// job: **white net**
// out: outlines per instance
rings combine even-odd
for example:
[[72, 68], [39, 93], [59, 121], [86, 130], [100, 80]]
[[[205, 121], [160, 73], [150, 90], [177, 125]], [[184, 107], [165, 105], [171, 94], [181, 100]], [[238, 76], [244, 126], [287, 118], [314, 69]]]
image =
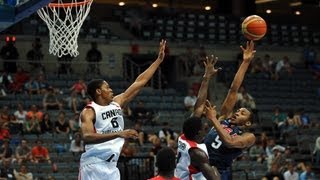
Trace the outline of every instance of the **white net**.
[[47, 6], [42, 8], [37, 11], [41, 19], [45, 21], [49, 30], [50, 43], [49, 48], [49, 53], [59, 57], [61, 57], [65, 55], [69, 55], [73, 57], [79, 56], [77, 39], [82, 25], [84, 21], [90, 10], [91, 5], [93, 0], [85, 0], [81, 2], [77, 2], [77, 0], [73, 0], [67, 3], [62, 0], [57, 0], [57, 3], [51, 3]]

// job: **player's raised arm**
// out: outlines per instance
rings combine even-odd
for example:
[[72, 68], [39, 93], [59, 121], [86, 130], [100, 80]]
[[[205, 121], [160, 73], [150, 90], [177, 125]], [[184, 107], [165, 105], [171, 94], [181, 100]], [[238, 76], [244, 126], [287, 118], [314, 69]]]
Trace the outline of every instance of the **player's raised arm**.
[[135, 130], [129, 129], [126, 130], [113, 133], [101, 134], [95, 132], [94, 125], [95, 113], [93, 109], [91, 108], [85, 108], [82, 112], [80, 116], [81, 122], [81, 130], [83, 137], [84, 142], [87, 144], [93, 144], [100, 143], [114, 139], [119, 137], [126, 138], [137, 138], [138, 134]]
[[256, 51], [254, 49], [254, 42], [252, 41], [248, 42], [247, 42], [246, 46], [244, 49], [241, 45], [240, 48], [242, 49], [243, 53], [243, 60], [234, 78], [227, 95], [222, 105], [221, 109], [220, 114], [226, 118], [228, 117], [233, 110], [235, 104], [237, 100], [237, 94], [238, 90], [241, 85], [244, 78], [246, 72], [248, 68], [250, 63], [253, 58]]
[[227, 147], [232, 148], [246, 148], [252, 146], [255, 142], [255, 138], [254, 134], [250, 133], [245, 133], [241, 135], [235, 136], [231, 136], [228, 131], [227, 131], [222, 127], [220, 123], [217, 119], [216, 117], [216, 113], [215, 106], [212, 106], [208, 100], [206, 103], [206, 114], [208, 119], [212, 121], [213, 126], [219, 135], [220, 138]]
[[121, 107], [125, 104], [127, 103], [138, 94], [138, 93], [147, 83], [151, 78], [159, 66], [162, 62], [164, 58], [165, 54], [166, 41], [165, 40], [161, 40], [160, 45], [158, 57], [145, 71], [138, 76], [133, 84], [124, 92], [114, 97], [114, 101], [118, 103]]
[[207, 180], [220, 180], [220, 174], [216, 168], [211, 166], [209, 163], [209, 161], [207, 156], [201, 149], [195, 148], [193, 148], [189, 150], [189, 154], [191, 159], [191, 165], [199, 170]]
[[205, 106], [205, 104], [207, 97], [208, 88], [210, 79], [222, 68], [219, 68], [215, 69], [214, 65], [215, 65], [218, 59], [218, 58], [213, 55], [212, 54], [210, 58], [206, 57], [206, 60], [204, 61], [205, 71], [198, 94], [197, 100], [195, 104], [193, 114], [190, 116], [201, 117], [202, 114]]

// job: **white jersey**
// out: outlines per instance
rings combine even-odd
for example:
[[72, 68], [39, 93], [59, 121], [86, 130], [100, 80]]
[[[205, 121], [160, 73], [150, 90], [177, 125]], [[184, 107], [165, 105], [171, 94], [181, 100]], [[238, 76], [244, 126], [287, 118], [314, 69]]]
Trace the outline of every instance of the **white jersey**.
[[[101, 106], [93, 102], [90, 103], [86, 106], [93, 108], [95, 112], [95, 116], [94, 129], [98, 134], [106, 134], [116, 132], [123, 131], [124, 127], [124, 121], [121, 108], [119, 104], [113, 101], [109, 105], [105, 106]], [[81, 162], [92, 160], [96, 162], [100, 160], [116, 164], [120, 155], [124, 142], [124, 138], [116, 138], [102, 143], [94, 144], [89, 144], [85, 145], [85, 151], [81, 157]]]
[[189, 154], [189, 149], [194, 148], [198, 148], [204, 151], [208, 157], [208, 154], [207, 149], [205, 145], [206, 144], [197, 144], [196, 142], [189, 140], [187, 140], [183, 133], [178, 139], [178, 155], [177, 164], [175, 172], [175, 176], [181, 179], [182, 180], [205, 180], [207, 179], [203, 176], [202, 172], [199, 171], [191, 165], [191, 160]]

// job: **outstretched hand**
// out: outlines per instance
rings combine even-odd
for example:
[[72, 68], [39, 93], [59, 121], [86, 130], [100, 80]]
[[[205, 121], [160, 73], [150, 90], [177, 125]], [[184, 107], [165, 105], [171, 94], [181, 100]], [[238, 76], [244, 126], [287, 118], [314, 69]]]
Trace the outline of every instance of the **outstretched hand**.
[[240, 46], [241, 50], [242, 48], [243, 54], [243, 60], [249, 62], [254, 58], [254, 54], [256, 53], [256, 50], [254, 50], [254, 43], [251, 39], [250, 43], [249, 41], [247, 41], [245, 49], [243, 46]]
[[203, 62], [205, 67], [205, 72], [204, 77], [210, 78], [211, 77], [217, 73], [217, 72], [223, 68], [220, 67], [216, 69], [215, 67], [214, 67], [218, 60], [218, 57], [216, 57], [213, 55], [212, 54], [210, 58], [208, 57], [205, 58], [207, 59]]
[[130, 138], [135, 139], [139, 138], [138, 137], [138, 134], [136, 130], [132, 129], [127, 129], [125, 130], [124, 130], [120, 132], [119, 131], [119, 136], [126, 139]]
[[159, 50], [158, 59], [160, 59], [162, 62], [165, 56], [166, 41], [167, 40], [163, 40], [163, 38], [160, 42], [160, 46]]
[[215, 110], [216, 106], [212, 106], [209, 100], [207, 100], [205, 105], [206, 113], [207, 118], [211, 120], [211, 121], [215, 121], [217, 118], [216, 119], [217, 114], [216, 109]]

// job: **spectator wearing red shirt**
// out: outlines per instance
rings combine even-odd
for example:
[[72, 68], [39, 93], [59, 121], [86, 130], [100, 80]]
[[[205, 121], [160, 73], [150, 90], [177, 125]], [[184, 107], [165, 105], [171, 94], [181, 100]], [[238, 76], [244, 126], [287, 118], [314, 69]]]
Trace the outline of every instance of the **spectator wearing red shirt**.
[[36, 144], [32, 149], [31, 153], [32, 157], [32, 160], [31, 161], [36, 164], [40, 162], [44, 162], [47, 161], [50, 165], [51, 163], [51, 162], [48, 150], [46, 147], [42, 146], [42, 141], [37, 139]]
[[30, 109], [27, 113], [27, 120], [32, 120], [30, 119], [35, 120], [39, 120], [37, 121], [41, 122], [43, 118], [43, 112], [39, 111], [37, 106], [34, 104], [32, 105], [31, 105]]
[[11, 88], [12, 92], [17, 93], [21, 93], [23, 90], [23, 86], [29, 79], [29, 75], [28, 73], [24, 71], [22, 67], [19, 67], [18, 66], [17, 71], [14, 75], [14, 81], [11, 85], [10, 90]]
[[87, 87], [85, 83], [81, 78], [79, 81], [74, 84], [73, 85], [70, 89], [71, 92], [74, 91], [78, 94], [81, 94], [82, 98], [86, 97], [85, 96], [85, 92], [86, 94]]
[[1, 143], [4, 139], [8, 139], [12, 136], [11, 135], [9, 131], [9, 129], [8, 122], [4, 123], [3, 123], [0, 129], [0, 141]]

